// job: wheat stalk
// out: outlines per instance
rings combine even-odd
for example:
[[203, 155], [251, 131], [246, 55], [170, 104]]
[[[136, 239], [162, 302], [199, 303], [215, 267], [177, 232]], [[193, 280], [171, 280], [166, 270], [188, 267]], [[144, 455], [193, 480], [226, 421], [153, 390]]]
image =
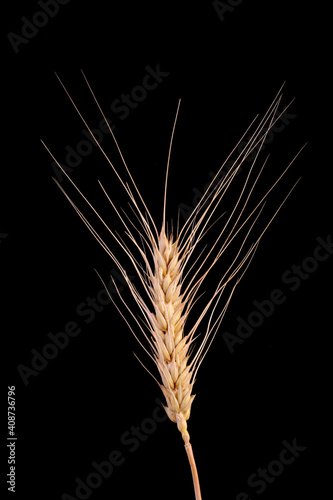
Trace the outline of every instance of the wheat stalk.
[[[249, 200], [267, 159], [263, 163], [258, 174], [253, 174], [263, 144], [270, 129], [280, 117], [277, 111], [281, 100], [281, 89], [258, 124], [254, 127], [255, 119], [244, 133], [208, 187], [204, 195], [181, 229], [174, 234], [167, 229], [166, 216], [167, 185], [171, 150], [180, 102], [177, 109], [169, 147], [164, 190], [162, 223], [159, 231], [134, 181], [110, 126], [110, 130], [132, 185], [124, 181], [92, 133], [90, 128], [58, 76], [60, 82], [83, 122], [127, 193], [140, 227], [122, 215], [100, 182], [102, 190], [123, 224], [126, 235], [140, 258], [140, 262], [130, 247], [119, 235], [114, 233], [59, 164], [47, 146], [43, 144], [69, 181], [126, 254], [137, 273], [143, 290], [139, 291], [130, 280], [125, 269], [108, 245], [56, 180], [59, 187], [93, 235], [116, 264], [125, 279], [141, 314], [140, 318], [136, 315], [122, 297], [115, 283], [123, 308], [117, 305], [103, 281], [110, 298], [126, 322], [135, 337], [156, 366], [160, 376], [159, 380], [145, 367], [154, 378], [163, 392], [166, 401], [165, 410], [170, 420], [176, 424], [182, 436], [191, 468], [196, 500], [201, 500], [199, 480], [187, 426], [194, 397], [193, 388], [199, 368], [211, 345], [213, 339], [219, 329], [234, 290], [248, 267], [261, 238], [298, 181], [293, 186], [258, 237], [244, 250], [245, 245], [262, 210], [267, 196], [290, 167], [301, 150], [296, 155], [252, 210], [245, 215]], [[193, 255], [212, 223], [212, 218], [240, 168], [254, 153], [254, 159], [249, 168], [240, 193], [217, 239], [208, 252], [201, 252], [193, 264]], [[198, 296], [199, 290], [205, 278], [241, 230], [245, 231], [241, 243], [230, 264], [189, 331], [185, 332], [187, 318]], [[253, 130], [249, 139], [234, 159], [232, 168], [221, 178], [220, 173], [227, 160], [233, 155], [249, 129]], [[192, 349], [197, 329], [208, 314], [206, 329], [198, 348]], [[148, 344], [143, 343], [130, 323], [129, 317], [133, 319]], [[104, 119], [108, 122], [84, 74], [83, 75], [89, 89]], [[230, 284], [229, 290], [223, 306], [218, 310], [222, 295]]]

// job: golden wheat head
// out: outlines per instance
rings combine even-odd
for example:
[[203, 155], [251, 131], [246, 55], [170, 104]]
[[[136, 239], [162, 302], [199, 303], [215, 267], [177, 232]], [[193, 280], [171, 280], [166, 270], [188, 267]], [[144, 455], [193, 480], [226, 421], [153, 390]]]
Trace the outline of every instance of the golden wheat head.
[[[62, 168], [48, 148], [44, 145], [69, 181], [121, 248], [133, 266], [139, 278], [141, 292], [131, 282], [125, 269], [108, 245], [59, 184], [55, 181], [83, 221], [120, 270], [138, 307], [140, 316], [136, 315], [118, 292], [122, 306], [118, 305], [109, 293], [110, 298], [115, 305], [140, 344], [157, 367], [159, 379], [147, 369], [157, 382], [165, 397], [165, 411], [172, 422], [176, 423], [184, 441], [192, 472], [196, 499], [202, 498], [187, 425], [194, 397], [193, 388], [199, 368], [219, 328], [235, 288], [244, 274], [263, 234], [296, 184], [291, 189], [258, 237], [245, 249], [250, 234], [261, 213], [267, 196], [289, 168], [299, 153], [292, 160], [252, 210], [248, 210], [248, 203], [265, 164], [265, 159], [258, 173], [254, 174], [262, 146], [271, 128], [279, 118], [278, 108], [281, 100], [281, 89], [258, 124], [252, 122], [212, 180], [202, 198], [182, 227], [174, 233], [167, 230], [166, 217], [167, 186], [171, 149], [179, 108], [179, 101], [170, 141], [164, 190], [163, 216], [161, 226], [158, 230], [125, 161], [111, 128], [109, 130], [115, 142], [131, 184], [124, 181], [92, 133], [90, 128], [59, 78], [59, 80], [68, 96], [101, 152], [114, 171], [127, 194], [139, 224], [135, 224], [121, 214], [100, 182], [100, 187], [123, 224], [128, 240], [128, 244], [118, 235], [114, 233]], [[201, 252], [193, 262], [193, 256], [199, 243], [214, 222], [213, 217], [223, 198], [242, 165], [247, 167], [244, 183], [230, 213], [226, 215], [219, 236], [207, 252]], [[199, 290], [207, 275], [241, 231], [242, 239], [228, 266], [202, 309], [198, 314], [190, 330], [186, 332], [186, 321], [198, 295]], [[198, 328], [205, 317], [206, 325], [201, 341], [195, 349], [193, 343]], [[224, 176], [220, 175], [225, 163], [233, 156], [233, 165]], [[83, 75], [90, 91], [104, 119], [108, 122], [85, 76]], [[252, 132], [245, 145], [240, 148], [245, 135]], [[228, 287], [228, 292], [222, 306], [220, 301]], [[140, 263], [130, 245], [141, 258]], [[136, 323], [136, 329], [131, 325], [130, 318]], [[137, 330], [141, 331], [143, 338], [137, 335]]]

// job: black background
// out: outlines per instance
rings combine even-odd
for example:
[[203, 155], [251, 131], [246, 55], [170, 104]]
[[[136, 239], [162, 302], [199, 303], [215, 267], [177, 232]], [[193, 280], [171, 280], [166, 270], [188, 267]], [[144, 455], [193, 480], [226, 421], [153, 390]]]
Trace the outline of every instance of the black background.
[[[158, 387], [133, 356], [133, 350], [145, 361], [143, 353], [115, 308], [109, 304], [88, 323], [76, 310], [89, 297], [96, 297], [102, 286], [93, 268], [106, 278], [115, 267], [84, 226], [52, 180], [52, 161], [40, 142], [42, 138], [60, 162], [64, 162], [66, 145], [74, 147], [82, 140], [83, 125], [53, 73], [57, 71], [93, 128], [101, 119], [79, 70], [83, 68], [107, 116], [112, 120], [121, 149], [158, 226], [161, 221], [164, 176], [169, 141], [178, 99], [182, 99], [171, 162], [168, 215], [175, 218], [180, 202], [191, 206], [196, 192], [210, 180], [209, 171], [216, 171], [255, 115], [264, 112], [285, 80], [284, 105], [296, 97], [289, 110], [294, 117], [266, 148], [271, 155], [258, 195], [266, 190], [306, 141], [308, 145], [269, 200], [266, 214], [272, 214], [296, 179], [303, 177], [263, 238], [250, 268], [236, 292], [222, 326], [199, 373], [189, 427], [202, 486], [203, 498], [236, 499], [238, 494], [246, 491], [251, 499], [302, 498], [306, 493], [320, 499], [325, 487], [327, 460], [325, 451], [327, 404], [325, 355], [331, 333], [331, 256], [293, 291], [280, 279], [284, 273], [313, 255], [318, 236], [325, 240], [331, 232], [331, 188], [329, 142], [325, 139], [330, 119], [328, 36], [325, 20], [330, 14], [314, 2], [243, 0], [221, 19], [212, 2], [140, 3], [71, 0], [15, 53], [6, 34], [21, 34], [24, 16], [30, 20], [41, 8], [35, 0], [7, 4], [3, 34], [3, 134], [0, 200], [1, 325], [5, 371], [2, 399], [6, 399], [7, 386], [16, 385], [17, 465], [16, 498], [60, 499], [65, 492], [75, 498], [75, 478], [85, 479], [94, 470], [91, 463], [105, 461], [112, 450], [119, 450], [126, 459], [88, 498], [193, 498], [190, 472], [179, 433], [170, 421], [161, 422], [133, 453], [120, 437], [134, 426], [142, 426], [157, 408], [156, 399], [164, 400]], [[102, 195], [96, 179], [104, 183], [116, 206], [127, 208], [125, 193], [96, 147], [69, 175], [100, 209], [112, 228], [122, 229]], [[254, 310], [253, 301], [268, 299], [273, 289], [281, 289], [287, 299], [231, 354], [222, 333], [236, 333], [238, 315], [244, 319]], [[56, 357], [24, 384], [17, 368], [20, 364], [31, 368], [32, 348], [40, 353], [49, 341], [48, 334], [63, 331], [68, 321], [75, 321], [81, 330]], [[247, 484], [247, 477], [279, 457], [284, 440], [294, 441], [307, 448], [260, 495]], [[147, 69], [158, 66], [168, 76], [124, 119], [109, 109], [112, 102], [141, 84]], [[102, 141], [117, 168], [122, 166], [110, 136]], [[66, 180], [62, 184], [72, 194], [85, 214], [89, 213]], [[127, 290], [123, 297], [135, 309]], [[5, 444], [6, 417], [1, 432]], [[212, 232], [207, 241], [210, 245], [216, 233]]]

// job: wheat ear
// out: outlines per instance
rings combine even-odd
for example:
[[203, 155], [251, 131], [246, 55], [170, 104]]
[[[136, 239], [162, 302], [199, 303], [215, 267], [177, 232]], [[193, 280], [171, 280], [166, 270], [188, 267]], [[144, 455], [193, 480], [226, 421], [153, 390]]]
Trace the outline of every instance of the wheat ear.
[[[118, 291], [123, 308], [117, 305], [107, 288], [110, 298], [126, 322], [135, 337], [156, 366], [160, 377], [160, 381], [146, 368], [156, 381], [163, 392], [166, 401], [165, 410], [170, 420], [176, 424], [182, 436], [191, 468], [196, 500], [201, 500], [199, 480], [187, 426], [194, 396], [192, 392], [198, 370], [220, 326], [233, 293], [249, 265], [260, 240], [298, 181], [293, 186], [257, 238], [244, 250], [248, 238], [262, 211], [266, 198], [289, 168], [302, 149], [295, 156], [251, 211], [246, 213], [247, 206], [267, 159], [263, 163], [257, 174], [253, 174], [263, 144], [271, 128], [280, 117], [277, 110], [281, 100], [281, 89], [258, 124], [254, 127], [255, 120], [244, 133], [209, 185], [202, 198], [182, 227], [174, 234], [166, 229], [166, 215], [167, 184], [172, 143], [179, 109], [179, 102], [171, 136], [167, 164], [161, 230], [157, 230], [155, 223], [134, 181], [110, 126], [109, 130], [117, 147], [132, 187], [124, 181], [99, 143], [60, 79], [59, 80], [71, 102], [103, 155], [115, 173], [128, 196], [139, 225], [122, 215], [100, 182], [101, 187], [116, 214], [122, 222], [129, 241], [141, 258], [141, 264], [128, 244], [118, 235], [114, 233], [64, 170], [47, 146], [43, 144], [68, 180], [112, 237], [123, 250], [137, 273], [142, 289], [141, 293], [132, 283], [124, 267], [108, 245], [56, 180], [59, 187], [90, 231], [117, 266], [125, 279], [141, 314], [137, 316]], [[193, 255], [212, 223], [212, 218], [242, 165], [246, 166], [251, 154], [254, 158], [248, 167], [244, 183], [230, 213], [227, 217], [218, 237], [206, 254], [201, 252], [193, 262]], [[205, 278], [241, 231], [242, 240], [229, 265], [189, 331], [185, 333], [186, 320], [194, 304], [201, 286]], [[197, 329], [207, 315], [206, 329], [197, 349], [191, 349]], [[220, 175], [222, 168], [232, 155], [236, 155], [233, 164], [224, 177]], [[130, 321], [131, 317], [148, 344], [142, 343]], [[240, 151], [235, 153], [245, 135], [251, 129], [250, 137]], [[106, 118], [85, 76], [83, 75], [90, 91], [104, 119]], [[229, 291], [221, 308], [221, 298], [229, 286]]]
[[153, 335], [157, 349], [155, 353], [155, 362], [162, 381], [160, 385], [167, 403], [165, 410], [171, 421], [175, 422], [183, 438], [191, 467], [196, 497], [200, 500], [201, 496], [198, 475], [187, 428], [187, 421], [190, 415], [191, 405], [193, 400], [192, 389], [193, 385], [191, 367], [188, 363], [188, 352], [190, 344], [190, 338], [184, 334], [184, 326], [185, 318], [182, 314], [185, 306], [184, 300], [181, 294], [181, 282], [182, 274], [177, 241], [173, 242], [172, 238], [168, 239], [163, 231], [160, 235], [157, 247], [154, 254], [155, 271], [152, 281], [152, 293], [154, 297], [155, 313], [152, 319]]

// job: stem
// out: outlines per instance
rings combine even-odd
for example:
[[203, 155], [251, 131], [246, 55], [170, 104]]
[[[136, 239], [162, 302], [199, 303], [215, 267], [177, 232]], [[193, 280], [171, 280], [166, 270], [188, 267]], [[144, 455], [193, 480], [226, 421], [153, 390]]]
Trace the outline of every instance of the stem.
[[202, 500], [199, 479], [196, 465], [192, 448], [191, 443], [189, 443], [185, 445], [185, 446], [192, 474], [193, 482], [195, 494], [195, 499], [198, 500]]

